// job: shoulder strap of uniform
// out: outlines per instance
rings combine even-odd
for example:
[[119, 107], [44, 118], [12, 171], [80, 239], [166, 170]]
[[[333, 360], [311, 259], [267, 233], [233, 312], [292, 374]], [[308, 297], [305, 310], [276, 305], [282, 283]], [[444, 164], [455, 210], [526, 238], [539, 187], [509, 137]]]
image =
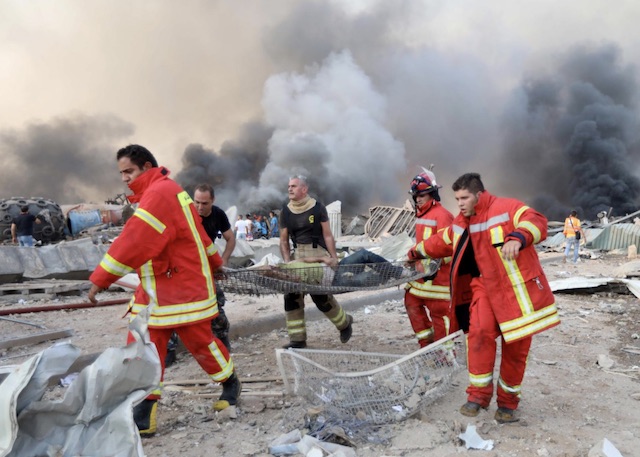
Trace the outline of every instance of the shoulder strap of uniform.
[[292, 214], [290, 210], [287, 205], [284, 205], [280, 215], [282, 228], [286, 228], [288, 232], [294, 248], [296, 250], [297, 246], [295, 235], [289, 226], [289, 219], [291, 214]]
[[314, 220], [313, 224], [312, 239], [312, 244], [313, 248], [317, 248], [322, 233], [321, 220], [320, 222], [321, 214], [321, 209], [320, 204], [316, 202], [316, 204], [313, 209]]

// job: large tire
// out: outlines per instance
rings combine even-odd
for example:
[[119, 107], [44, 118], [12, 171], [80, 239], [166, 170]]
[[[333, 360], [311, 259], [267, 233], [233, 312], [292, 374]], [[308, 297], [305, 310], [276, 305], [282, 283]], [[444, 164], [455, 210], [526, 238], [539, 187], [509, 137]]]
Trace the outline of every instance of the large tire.
[[13, 219], [19, 215], [22, 206], [29, 205], [29, 213], [39, 217], [43, 222], [39, 224], [34, 224], [34, 238], [44, 244], [63, 240], [65, 236], [65, 218], [61, 208], [55, 201], [41, 197], [12, 197], [9, 199], [4, 199], [0, 200], [0, 241], [4, 241], [11, 240], [11, 226]]

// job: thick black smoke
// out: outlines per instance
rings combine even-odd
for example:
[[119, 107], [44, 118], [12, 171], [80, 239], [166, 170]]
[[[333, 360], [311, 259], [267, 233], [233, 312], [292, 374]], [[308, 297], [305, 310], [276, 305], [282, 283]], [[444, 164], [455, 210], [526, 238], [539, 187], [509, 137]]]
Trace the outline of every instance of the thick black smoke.
[[0, 153], [3, 158], [3, 166], [0, 172], [0, 194], [5, 198], [13, 196], [50, 198], [60, 204], [68, 204], [93, 201], [101, 202], [124, 191], [117, 174], [115, 153], [122, 143], [124, 138], [131, 135], [134, 130], [132, 125], [114, 116], [93, 116], [77, 115], [53, 120], [47, 123], [41, 122], [32, 122], [21, 130], [8, 130], [0, 131]]
[[[268, 141], [274, 130], [255, 120], [244, 125], [235, 141], [226, 141], [217, 152], [198, 144], [191, 144], [186, 147], [182, 159], [182, 170], [174, 177], [191, 195], [195, 186], [202, 183], [208, 183], [214, 187], [216, 194], [216, 204], [224, 208], [238, 204], [239, 195], [243, 194], [244, 189], [254, 187], [258, 181], [267, 163], [268, 157]], [[245, 203], [242, 208], [249, 211], [265, 208], [278, 208], [281, 203], [273, 207], [274, 202], [266, 200]]]
[[272, 76], [266, 81], [262, 102], [266, 127], [254, 123], [243, 129], [238, 140], [223, 145], [218, 153], [197, 144], [188, 146], [183, 158], [183, 170], [176, 179], [188, 189], [201, 182], [211, 182], [216, 188], [216, 201], [222, 205], [237, 205], [242, 212], [280, 208], [287, 199], [287, 183], [290, 176], [301, 174], [307, 176], [311, 194], [327, 204], [340, 199], [344, 213], [351, 214], [366, 210], [371, 201], [389, 201], [400, 194], [393, 185], [398, 175], [406, 169], [403, 145], [393, 137], [385, 126], [387, 114], [385, 97], [380, 94], [349, 52], [331, 53], [320, 65], [308, 68], [302, 73], [280, 73]]
[[638, 210], [640, 203], [640, 184], [637, 153], [640, 124], [637, 115], [637, 84], [636, 75], [632, 67], [623, 65], [620, 49], [612, 45], [597, 47], [582, 46], [574, 48], [564, 56], [551, 75], [530, 77], [515, 97], [506, 122], [506, 153], [503, 163], [506, 169], [504, 176], [512, 180], [512, 187], [518, 187], [521, 195], [537, 195], [533, 205], [551, 219], [562, 220], [572, 209], [576, 209], [582, 218], [595, 219], [598, 212], [613, 209], [612, 215], [623, 215]]

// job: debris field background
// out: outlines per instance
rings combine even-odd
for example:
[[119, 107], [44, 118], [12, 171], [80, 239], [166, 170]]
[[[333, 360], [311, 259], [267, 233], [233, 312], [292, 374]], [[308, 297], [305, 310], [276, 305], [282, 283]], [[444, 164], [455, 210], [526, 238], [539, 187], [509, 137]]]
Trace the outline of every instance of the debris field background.
[[[475, 419], [459, 415], [458, 409], [465, 400], [466, 371], [458, 374], [451, 389], [441, 398], [416, 416], [401, 422], [382, 427], [369, 435], [370, 442], [358, 442], [357, 455], [366, 457], [383, 456], [454, 456], [466, 452], [457, 436], [470, 424], [475, 425], [481, 438], [495, 440], [493, 451], [474, 451], [486, 456], [552, 456], [575, 457], [593, 455], [599, 442], [607, 437], [624, 456], [632, 456], [640, 446], [640, 309], [636, 296], [611, 290], [581, 294], [556, 294], [562, 322], [558, 328], [535, 336], [523, 385], [519, 422], [500, 426], [494, 421], [495, 403]], [[229, 294], [226, 310], [231, 322], [255, 322], [281, 315], [282, 326], [276, 330], [232, 339], [232, 354], [240, 376], [246, 380], [239, 406], [226, 414], [215, 414], [210, 407], [221, 391], [219, 386], [204, 383], [204, 373], [187, 352], [179, 354], [177, 363], [165, 372], [166, 389], [158, 411], [159, 426], [156, 436], [143, 441], [146, 456], [153, 457], [223, 455], [227, 457], [268, 456], [269, 443], [282, 434], [305, 427], [305, 419], [311, 411], [302, 399], [284, 396], [274, 351], [287, 341], [281, 296], [250, 296]], [[347, 310], [354, 315], [354, 334], [349, 343], [341, 345], [337, 332], [326, 318], [308, 323], [308, 343], [311, 348], [406, 354], [418, 348], [401, 300], [378, 302], [379, 291], [338, 295], [347, 304], [355, 298], [370, 299], [370, 304]], [[123, 316], [126, 304], [106, 307], [22, 314], [9, 316], [43, 326], [48, 330], [73, 330], [72, 336], [66, 338], [88, 355], [125, 343], [128, 321]], [[607, 276], [627, 261], [626, 256], [609, 254], [595, 260], [584, 260], [577, 265], [562, 263], [562, 254], [542, 253], [543, 266], [550, 280], [580, 275], [596, 277]], [[55, 342], [48, 342], [0, 349], [0, 366], [18, 364]], [[44, 332], [42, 328], [2, 320], [2, 340]], [[27, 294], [21, 304], [0, 300], [0, 309], [53, 304], [53, 300], [31, 300]], [[130, 293], [110, 291], [99, 296], [103, 301], [129, 297]], [[87, 299], [84, 295], [56, 299], [55, 303], [77, 303]], [[63, 387], [55, 386], [48, 395], [61, 395]]]

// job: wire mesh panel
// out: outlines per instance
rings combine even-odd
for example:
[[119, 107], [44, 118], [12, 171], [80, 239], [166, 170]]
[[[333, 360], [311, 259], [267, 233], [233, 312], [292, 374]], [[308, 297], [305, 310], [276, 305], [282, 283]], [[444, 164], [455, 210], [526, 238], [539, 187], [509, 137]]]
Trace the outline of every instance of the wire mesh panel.
[[454, 375], [465, 367], [466, 360], [464, 338], [461, 330], [449, 336], [408, 355], [302, 349], [276, 350], [278, 362], [288, 392], [302, 397], [312, 405], [321, 408], [328, 418], [339, 419], [342, 423], [385, 424], [405, 419], [440, 397], [450, 388]]
[[300, 267], [292, 268], [286, 264], [242, 269], [226, 269], [224, 273], [216, 276], [216, 280], [223, 290], [234, 293], [259, 295], [266, 294], [302, 293], [335, 294], [363, 290], [373, 290], [397, 286], [421, 278], [430, 276], [436, 273], [440, 264], [440, 259], [427, 259], [408, 266], [403, 262], [394, 262], [342, 264], [332, 268], [323, 264], [310, 264]]

